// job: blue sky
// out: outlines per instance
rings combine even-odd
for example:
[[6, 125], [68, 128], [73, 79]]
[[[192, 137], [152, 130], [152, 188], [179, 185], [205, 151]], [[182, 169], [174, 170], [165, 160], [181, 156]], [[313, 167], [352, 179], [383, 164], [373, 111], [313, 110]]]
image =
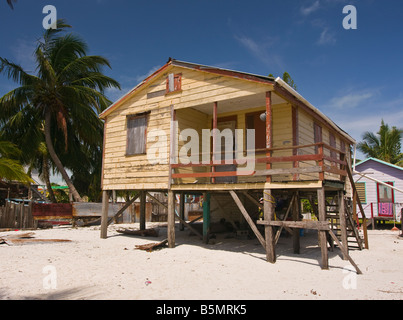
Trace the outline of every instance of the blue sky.
[[[63, 18], [73, 26], [72, 30], [87, 41], [91, 54], [102, 55], [110, 60], [113, 69], [105, 72], [121, 83], [122, 93], [111, 89], [108, 93], [113, 101], [133, 87], [150, 73], [167, 62], [169, 57], [186, 61], [264, 75], [280, 75], [285, 71], [289, 72], [296, 83], [300, 94], [332, 119], [358, 141], [364, 131], [378, 131], [382, 117], [387, 124], [403, 127], [403, 88], [402, 84], [403, 66], [403, 2], [394, 0], [286, 0], [280, 1], [264, 0], [154, 0], [150, 1], [102, 0], [45, 0], [18, 0], [13, 11], [8, 7], [5, 0], [0, 0], [0, 56], [19, 63], [28, 70], [33, 70], [32, 53], [35, 43], [42, 33], [43, 7], [50, 3], [57, 8], [58, 18]], [[343, 7], [350, 4], [357, 8], [358, 30], [345, 30], [341, 24], [344, 18]], [[14, 84], [0, 75], [0, 96], [12, 89]]]

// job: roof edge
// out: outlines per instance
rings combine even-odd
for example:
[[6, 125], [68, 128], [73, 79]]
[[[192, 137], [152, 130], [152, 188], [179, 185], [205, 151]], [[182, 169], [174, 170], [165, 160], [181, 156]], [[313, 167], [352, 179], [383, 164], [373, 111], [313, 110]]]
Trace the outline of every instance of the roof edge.
[[284, 80], [279, 77], [278, 76], [275, 80], [276, 83], [286, 90], [297, 99], [304, 104], [309, 108], [316, 113], [332, 126], [334, 129], [354, 144], [356, 144], [356, 140], [349, 135], [349, 134], [339, 127], [336, 123], [315, 107], [300, 94], [290, 86]]
[[379, 163], [389, 166], [396, 169], [403, 170], [403, 167], [398, 166], [384, 161], [376, 158], [370, 157], [358, 163], [356, 163], [355, 167], [356, 167], [370, 160], [372, 160]]

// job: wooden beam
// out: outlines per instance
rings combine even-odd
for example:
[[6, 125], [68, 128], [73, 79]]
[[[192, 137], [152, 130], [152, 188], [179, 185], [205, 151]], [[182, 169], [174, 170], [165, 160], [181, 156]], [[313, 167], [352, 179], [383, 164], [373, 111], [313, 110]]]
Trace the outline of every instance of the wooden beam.
[[363, 209], [361, 201], [358, 195], [358, 192], [356, 188], [354, 180], [352, 176], [352, 171], [350, 163], [347, 160], [346, 171], [347, 169], [347, 174], [351, 184], [353, 191], [353, 199], [355, 194], [355, 199], [359, 207], [362, 217], [362, 224], [364, 237], [365, 249], [369, 249], [368, 237], [367, 230], [367, 220], [364, 209]]
[[101, 226], [101, 236], [100, 234], [101, 239], [106, 239], [107, 237], [108, 217], [109, 196], [109, 191], [105, 190], [104, 189], [102, 196], [102, 207]]
[[[289, 206], [284, 217], [283, 221], [286, 221], [293, 205], [295, 199], [295, 195], [293, 195], [290, 202]], [[275, 237], [275, 245], [276, 245], [280, 237], [282, 229], [283, 229], [284, 225], [282, 224], [279, 229], [280, 230], [277, 230]], [[265, 222], [267, 221], [262, 221]], [[284, 226], [287, 227], [289, 226]]]
[[146, 191], [142, 190], [141, 192], [140, 190], [140, 230], [145, 230], [146, 228]]
[[319, 221], [279, 221], [275, 220], [277, 221], [257, 221], [257, 224], [262, 225], [267, 225], [272, 226], [283, 227], [307, 229], [317, 230], [322, 231], [326, 231], [330, 230], [329, 224], [327, 221], [323, 222]]
[[[194, 228], [189, 224], [202, 218], [202, 216], [198, 218], [197, 218], [189, 223], [188, 223], [178, 215], [177, 215], [175, 211], [175, 218], [179, 220], [180, 222], [186, 226], [193, 232], [200, 237], [201, 241], [203, 239], [202, 235]], [[158, 199], [151, 195], [152, 194], [147, 193], [147, 196], [156, 201], [156, 203], [165, 208], [168, 209], [168, 206], [159, 201]]]
[[[216, 152], [219, 150], [216, 150], [217, 144], [217, 139], [216, 130], [214, 130], [215, 129], [217, 129], [218, 119], [217, 113], [218, 111], [218, 103], [216, 102], [214, 102], [213, 111], [213, 135], [212, 147], [213, 157], [212, 161], [214, 164]], [[214, 166], [211, 167], [211, 172], [214, 173], [216, 172], [216, 167]], [[211, 179], [212, 183], [215, 183], [216, 180], [214, 176], [213, 175]]]
[[[292, 106], [292, 130], [293, 142], [293, 146], [298, 146], [299, 144], [299, 134], [298, 115], [298, 107], [294, 106]], [[291, 150], [293, 155], [294, 156], [298, 155], [298, 150], [299, 149], [295, 148]], [[299, 166], [299, 162], [294, 160], [293, 164], [293, 168], [298, 168]], [[293, 176], [293, 180], [296, 181], [299, 179], [299, 175], [300, 174], [296, 173]]]
[[[267, 91], [269, 92], [266, 92], [266, 148], [272, 148], [273, 144], [273, 127], [272, 122], [273, 118], [272, 113], [273, 115], [272, 106], [272, 98], [271, 91]], [[267, 150], [266, 155], [267, 158], [271, 158], [272, 154], [272, 152]], [[271, 163], [267, 163], [266, 165], [266, 169], [270, 170], [272, 167]], [[271, 182], [271, 176], [267, 176], [266, 178], [266, 182]]]
[[[338, 192], [338, 199], [339, 213], [339, 217], [341, 233], [341, 241], [345, 248], [345, 250], [348, 254], [348, 245], [347, 232], [346, 215], [345, 206], [344, 195], [344, 191], [342, 190]], [[349, 259], [348, 258], [343, 250], [343, 259], [345, 260]]]
[[[322, 257], [321, 269], [327, 269], [329, 268], [328, 263], [328, 257], [327, 240], [326, 231], [319, 230], [319, 245], [321, 249]], [[325, 191], [324, 187], [317, 189], [318, 206], [319, 220], [321, 222], [325, 222], [326, 220], [326, 210], [325, 195]]]
[[332, 238], [336, 243], [342, 251], [344, 256], [346, 256], [347, 260], [354, 266], [357, 272], [357, 274], [362, 274], [362, 272], [358, 267], [351, 257], [350, 257], [346, 248], [343, 244], [341, 244], [337, 237], [333, 232], [334, 231], [330, 230], [328, 232]]
[[[299, 254], [300, 252], [300, 228], [294, 228], [293, 231], [293, 250], [295, 254]], [[300, 210], [300, 200], [298, 192], [296, 192], [294, 196], [295, 196], [295, 198], [293, 208], [293, 212], [292, 217], [293, 215], [293, 221], [298, 222], [299, 222]]]
[[[180, 194], [179, 212], [179, 216], [184, 222], [185, 218], [185, 193], [182, 191]], [[185, 225], [182, 223], [181, 222], [179, 231], [184, 231], [184, 229]]]
[[205, 193], [203, 199], [203, 241], [206, 243], [208, 243], [209, 238], [208, 240], [210, 229], [210, 203], [211, 193]]
[[254, 233], [259, 241], [266, 250], [266, 245], [265, 241], [263, 237], [260, 233], [255, 224], [246, 210], [238, 196], [235, 191], [231, 190], [229, 192], [232, 197], [237, 205], [242, 214]]
[[[271, 263], [275, 263], [276, 261], [274, 230], [273, 226], [269, 225], [265, 225], [265, 233], [266, 255], [266, 260]], [[275, 207], [273, 202], [272, 191], [269, 189], [264, 189], [264, 193], [263, 197], [264, 201], [264, 220], [270, 223], [274, 220]]]
[[113, 221], [115, 219], [119, 218], [128, 207], [140, 196], [140, 192], [139, 192], [130, 200], [126, 202], [124, 206], [112, 217], [108, 219], [108, 221], [107, 225], [109, 226]]
[[170, 248], [174, 248], [175, 246], [175, 195], [174, 191], [170, 190], [168, 190], [168, 212], [167, 223], [168, 221], [167, 229], [168, 247]]

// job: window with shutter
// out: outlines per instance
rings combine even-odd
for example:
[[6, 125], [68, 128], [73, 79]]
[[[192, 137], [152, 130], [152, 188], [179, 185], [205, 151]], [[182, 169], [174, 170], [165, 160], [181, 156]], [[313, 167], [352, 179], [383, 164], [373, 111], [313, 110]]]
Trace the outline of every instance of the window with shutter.
[[148, 114], [143, 114], [141, 115], [133, 115], [127, 117], [127, 142], [126, 155], [130, 155], [145, 154], [146, 152], [146, 142], [147, 124], [147, 120]]
[[365, 182], [357, 182], [355, 183], [359, 199], [360, 199], [361, 203], [365, 204], [366, 202], [367, 204], [366, 195], [366, 186]]
[[177, 74], [169, 73], [166, 82], [166, 91], [167, 95], [169, 93], [181, 91], [181, 82], [182, 74]]

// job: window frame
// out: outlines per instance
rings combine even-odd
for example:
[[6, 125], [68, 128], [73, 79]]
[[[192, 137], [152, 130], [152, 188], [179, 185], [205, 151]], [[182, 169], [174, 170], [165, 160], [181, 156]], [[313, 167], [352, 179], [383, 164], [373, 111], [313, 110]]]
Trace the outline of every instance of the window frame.
[[[182, 91], [182, 73], [176, 73], [178, 74], [170, 73], [169, 73], [166, 79], [166, 95], [168, 94], [177, 93]], [[172, 89], [171, 87], [172, 84]], [[173, 80], [173, 84], [172, 82]]]
[[[142, 113], [126, 115], [126, 147], [125, 156], [129, 157], [132, 156], [145, 155], [147, 152], [147, 136], [149, 116], [150, 112], [144, 112]], [[131, 121], [137, 119], [141, 119], [139, 118], [143, 118], [145, 119], [144, 138], [143, 152], [137, 152], [129, 153], [129, 147], [131, 144], [129, 128], [129, 121]]]
[[[355, 182], [356, 187], [358, 196], [360, 200], [361, 203], [363, 204], [367, 204], [367, 187], [366, 182], [362, 181], [360, 182]], [[361, 199], [360, 195], [358, 193], [358, 189], [357, 185], [359, 185], [357, 184], [364, 185], [364, 195], [365, 199]]]

